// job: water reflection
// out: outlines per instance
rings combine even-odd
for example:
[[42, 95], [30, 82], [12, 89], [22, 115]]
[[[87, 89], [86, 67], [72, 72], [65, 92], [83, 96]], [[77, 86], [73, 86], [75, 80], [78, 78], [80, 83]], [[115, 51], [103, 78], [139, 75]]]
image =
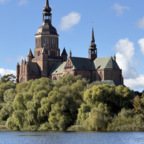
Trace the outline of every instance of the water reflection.
[[144, 133], [142, 132], [121, 133], [65, 133], [39, 132], [0, 132], [0, 144], [144, 144]]

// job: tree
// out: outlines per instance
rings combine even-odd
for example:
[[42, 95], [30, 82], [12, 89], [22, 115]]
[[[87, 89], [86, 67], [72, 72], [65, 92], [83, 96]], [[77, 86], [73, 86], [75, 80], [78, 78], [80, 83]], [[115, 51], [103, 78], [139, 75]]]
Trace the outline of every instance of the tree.
[[8, 75], [4, 75], [1, 79], [2, 82], [5, 83], [10, 82], [8, 81], [16, 82], [16, 77], [12, 74], [6, 74]]
[[134, 109], [134, 113], [138, 113], [137, 114], [141, 112], [141, 103], [139, 95], [138, 97], [137, 95], [134, 99], [133, 105]]
[[2, 120], [7, 120], [7, 118], [11, 116], [13, 112], [13, 103], [16, 93], [14, 88], [13, 88], [6, 90], [4, 93], [4, 103], [2, 108], [0, 112], [1, 114]]
[[142, 114], [134, 114], [133, 110], [127, 110], [124, 108], [120, 111], [122, 112], [117, 113], [119, 114], [113, 118], [112, 122], [109, 123], [108, 127], [108, 131], [143, 131], [144, 129], [144, 115]]
[[0, 85], [0, 101], [3, 102], [4, 100], [4, 92], [7, 90], [12, 88], [15, 89], [16, 85], [16, 84], [11, 81], [9, 81]]
[[89, 112], [89, 114], [88, 118], [84, 121], [83, 125], [89, 130], [94, 131], [99, 131], [106, 130], [107, 128], [108, 123], [109, 119], [110, 119], [109, 114], [108, 108], [106, 104], [100, 103], [97, 107], [93, 107], [91, 110], [91, 112]]

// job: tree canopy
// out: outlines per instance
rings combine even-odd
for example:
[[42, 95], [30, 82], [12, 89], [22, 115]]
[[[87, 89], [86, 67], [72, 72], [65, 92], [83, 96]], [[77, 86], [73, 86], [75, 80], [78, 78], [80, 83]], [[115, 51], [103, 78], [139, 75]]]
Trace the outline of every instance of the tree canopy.
[[0, 84], [0, 121], [6, 121], [6, 125], [13, 130], [28, 130], [32, 131], [39, 130], [57, 130], [61, 131], [70, 130], [78, 130], [101, 131], [128, 131], [143, 130], [142, 124], [144, 123], [144, 93], [140, 96], [135, 96], [134, 92], [128, 88], [123, 86], [118, 86], [110, 85], [102, 83], [95, 83], [90, 84], [86, 79], [84, 79], [80, 76], [67, 75], [62, 77], [56, 81], [51, 80], [48, 78], [43, 78], [17, 84], [11, 79], [8, 78], [12, 76], [3, 77]]

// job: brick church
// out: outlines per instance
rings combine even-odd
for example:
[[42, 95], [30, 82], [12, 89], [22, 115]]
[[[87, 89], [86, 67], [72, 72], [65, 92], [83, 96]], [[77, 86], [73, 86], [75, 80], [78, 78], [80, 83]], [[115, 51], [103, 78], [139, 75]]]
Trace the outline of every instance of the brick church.
[[88, 58], [74, 57], [73, 58], [71, 50], [68, 56], [65, 47], [60, 55], [59, 42], [59, 36], [54, 26], [53, 28], [52, 22], [52, 18], [51, 9], [49, 5], [49, 1], [47, 0], [44, 8], [43, 9], [43, 22], [42, 26], [38, 28], [37, 32], [35, 35], [35, 46], [34, 55], [31, 50], [29, 52], [27, 56], [27, 62], [26, 60], [22, 60], [21, 65], [17, 64], [16, 68], [17, 68], [16, 72], [17, 80], [20, 82], [24, 82], [33, 79], [37, 79], [43, 77], [48, 77], [53, 80], [57, 80], [61, 77], [65, 75], [71, 74], [75, 76], [80, 75], [84, 78], [85, 78], [89, 79], [92, 83], [92, 81], [102, 81], [107, 83], [111, 83], [117, 85], [123, 84], [123, 80], [122, 71], [119, 67], [116, 61], [116, 57], [106, 57], [98, 58], [97, 55], [97, 48], [95, 42], [94, 34], [94, 30], [92, 29], [91, 43], [90, 44], [88, 51]]

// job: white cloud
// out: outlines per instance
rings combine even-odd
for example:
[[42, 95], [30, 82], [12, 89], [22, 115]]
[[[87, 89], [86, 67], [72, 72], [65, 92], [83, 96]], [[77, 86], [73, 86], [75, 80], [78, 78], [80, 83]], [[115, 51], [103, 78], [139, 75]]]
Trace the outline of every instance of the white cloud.
[[144, 17], [138, 21], [137, 25], [140, 29], [144, 29]]
[[27, 0], [20, 0], [18, 5], [21, 6], [26, 4], [27, 2]]
[[[120, 67], [122, 70], [123, 75], [124, 79], [124, 84], [129, 87], [136, 90], [137, 89], [144, 89], [144, 74], [138, 74], [136, 71], [133, 58], [134, 54], [134, 49], [135, 51], [134, 44], [134, 43], [128, 40], [130, 39], [127, 38], [125, 39], [123, 39], [119, 40], [115, 46], [116, 51], [117, 51], [116, 55], [117, 59], [117, 62]], [[143, 46], [143, 39], [139, 40], [139, 44], [140, 42]]]
[[72, 12], [68, 14], [68, 15], [61, 18], [60, 29], [62, 30], [66, 30], [79, 23], [81, 18], [81, 15], [79, 13], [75, 12]]
[[118, 16], [123, 15], [124, 11], [125, 10], [129, 10], [130, 8], [126, 6], [122, 6], [116, 3], [113, 5], [113, 8], [117, 13]]
[[137, 73], [134, 67], [133, 62], [134, 48], [134, 44], [132, 42], [131, 43], [127, 37], [126, 39], [122, 39], [118, 41], [118, 42], [115, 46], [117, 53], [116, 52], [117, 61], [121, 69], [122, 69], [124, 78], [133, 78], [137, 77]]
[[14, 70], [6, 69], [0, 68], [0, 77], [1, 77], [8, 74], [12, 74], [16, 75], [16, 71]]
[[144, 56], [144, 38], [143, 38], [139, 40], [138, 43], [140, 46], [141, 51], [143, 54]]
[[142, 88], [144, 91], [144, 74], [142, 74], [140, 75], [134, 79], [125, 79], [125, 85], [128, 86], [133, 89], [140, 88]]

